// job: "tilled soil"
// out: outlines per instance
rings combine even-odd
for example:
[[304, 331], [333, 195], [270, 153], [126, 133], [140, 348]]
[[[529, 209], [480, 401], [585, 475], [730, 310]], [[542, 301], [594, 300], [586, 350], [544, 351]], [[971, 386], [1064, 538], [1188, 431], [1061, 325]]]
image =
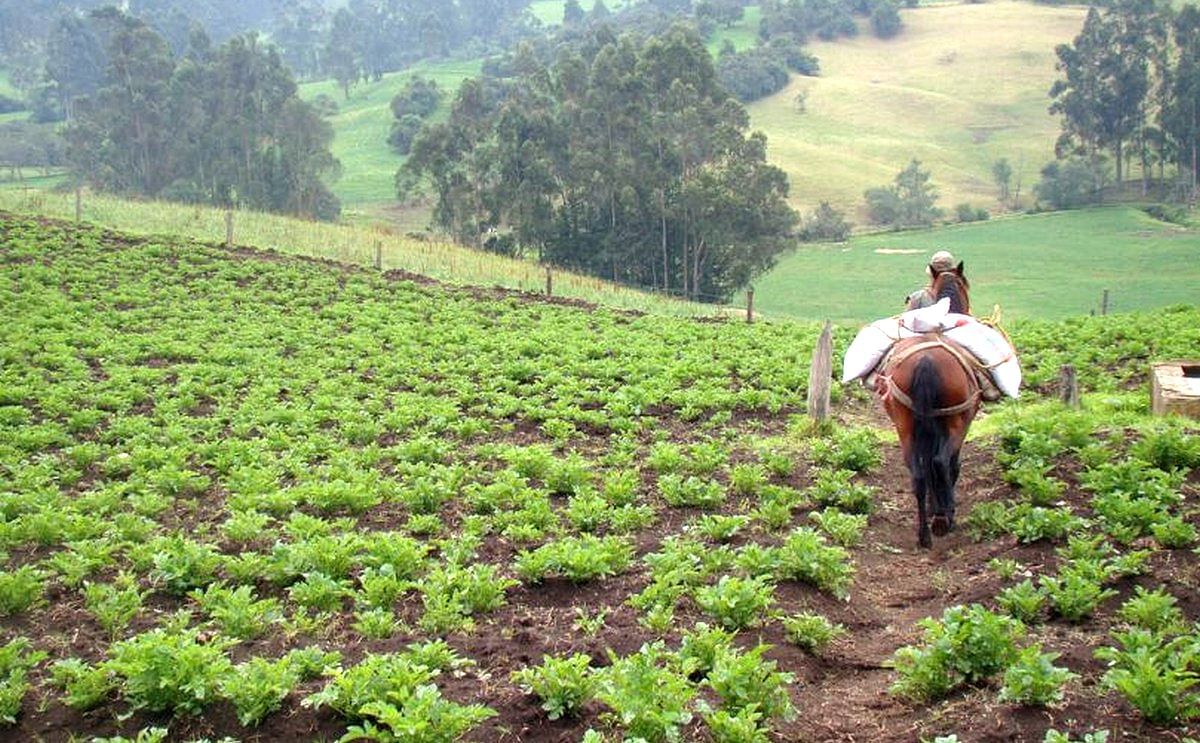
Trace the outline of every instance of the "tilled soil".
[[[929, 705], [907, 703], [888, 693], [895, 676], [888, 664], [896, 648], [920, 641], [919, 619], [939, 616], [949, 605], [986, 603], [1006, 584], [986, 565], [994, 557], [1013, 558], [1035, 574], [1056, 562], [1051, 544], [1020, 545], [1012, 537], [976, 543], [961, 529], [936, 540], [931, 551], [916, 548], [915, 513], [907, 475], [894, 444], [884, 445], [885, 461], [864, 480], [876, 488], [877, 503], [862, 545], [852, 551], [857, 570], [849, 601], [841, 601], [803, 584], [785, 583], [776, 588], [777, 608], [788, 614], [813, 609], [844, 625], [849, 633], [817, 656], [789, 645], [777, 621], [739, 633], [738, 643], [749, 648], [762, 641], [773, 646], [767, 656], [796, 677], [791, 690], [798, 716], [773, 726], [772, 741], [909, 742], [955, 733], [960, 741], [1040, 741], [1051, 726], [1079, 737], [1092, 730], [1108, 729], [1111, 741], [1172, 741], [1198, 734], [1198, 726], [1166, 729], [1148, 725], [1120, 696], [1099, 687], [1104, 666], [1091, 653], [1107, 636], [1113, 613], [1136, 584], [1168, 587], [1191, 620], [1197, 617], [1198, 556], [1189, 551], [1159, 552], [1151, 561], [1151, 573], [1116, 585], [1121, 595], [1106, 602], [1096, 617], [1075, 626], [1057, 620], [1031, 629], [1029, 639], [1062, 656], [1057, 661], [1081, 676], [1069, 685], [1065, 701], [1054, 709], [1030, 709], [997, 702], [998, 679]], [[558, 580], [510, 589], [507, 606], [479, 618], [475, 631], [446, 637], [474, 666], [438, 678], [438, 685], [451, 700], [484, 703], [499, 713], [467, 736], [472, 741], [578, 741], [587, 729], [609, 730], [602, 705], [593, 701], [579, 718], [549, 721], [536, 698], [521, 692], [508, 678], [513, 671], [540, 661], [544, 654], [589, 653], [597, 665], [607, 665], [609, 652], [624, 656], [659, 637], [638, 623], [639, 614], [624, 601], [648, 583], [644, 570], [580, 585]], [[122, 708], [106, 707], [81, 714], [40, 688], [46, 674], [41, 669], [33, 674], [35, 684], [16, 727], [0, 728], [0, 740], [63, 741], [132, 732], [149, 725], [169, 726], [171, 741], [230, 736], [243, 741], [338, 740], [347, 723], [331, 711], [306, 708], [300, 700], [322, 687], [323, 680], [302, 683], [259, 728], [242, 728], [230, 704], [214, 703], [202, 717], [169, 718], [138, 714], [122, 720]], [[76, 598], [56, 602], [51, 594], [49, 606], [26, 617], [3, 620], [6, 633], [49, 638], [41, 645], [61, 648], [56, 656], [101, 660], [95, 649], [107, 644]], [[965, 445], [957, 506], [960, 522], [976, 503], [1013, 496], [993, 457], [994, 441], [980, 440]], [[366, 652], [393, 652], [427, 636], [401, 633], [384, 641], [365, 641], [351, 629], [347, 612], [312, 639], [342, 652], [345, 666], [357, 662]], [[254, 655], [277, 656], [309, 639], [265, 639], [236, 649], [234, 660]], [[710, 621], [686, 598], [677, 611], [673, 630], [662, 637], [672, 647], [696, 621]], [[639, 555], [653, 550], [663, 535], [678, 531], [684, 517], [665, 510], [658, 526], [638, 540]], [[574, 626], [581, 612], [592, 616], [606, 611], [603, 628], [589, 637]], [[1068, 501], [1084, 501], [1068, 461], [1055, 474], [1068, 483]], [[511, 546], [488, 542], [481, 551], [491, 561], [505, 562], [513, 552]], [[419, 598], [397, 605], [397, 614], [412, 626], [420, 615]], [[858, 406], [841, 414], [884, 426], [881, 413]], [[697, 719], [683, 731], [687, 740], [707, 740], [707, 734]], [[160, 616], [178, 606], [150, 602], [150, 613]], [[806, 523], [799, 512], [794, 524]]]

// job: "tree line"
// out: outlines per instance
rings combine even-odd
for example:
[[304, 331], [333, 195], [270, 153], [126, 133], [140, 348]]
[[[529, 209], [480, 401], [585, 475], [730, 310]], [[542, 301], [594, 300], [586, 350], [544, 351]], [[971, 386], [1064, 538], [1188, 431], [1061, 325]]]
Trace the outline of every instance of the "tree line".
[[647, 37], [601, 25], [592, 27], [574, 44], [561, 45], [543, 60], [531, 44], [525, 44], [489, 74], [463, 82], [446, 121], [426, 124], [413, 140], [409, 157], [396, 178], [403, 199], [423, 190], [433, 194], [435, 221], [461, 241], [500, 252], [533, 254], [544, 261], [626, 283], [703, 299], [726, 298], [769, 265], [791, 243], [789, 233], [797, 218], [786, 202], [788, 183], [783, 171], [766, 163], [766, 140], [760, 133], [749, 134], [746, 110], [721, 87], [711, 58], [695, 28], [679, 24], [660, 36]]
[[330, 219], [337, 217], [340, 204], [324, 182], [339, 175], [339, 163], [329, 152], [333, 129], [311, 106], [298, 98], [295, 80], [275, 49], [261, 44], [255, 35], [237, 36], [215, 49], [202, 31], [194, 30], [185, 53], [176, 57], [165, 39], [143, 22], [110, 7], [89, 14], [79, 33], [89, 41], [75, 46], [70, 67], [82, 75], [102, 55], [95, 92], [70, 97], [72, 115], [64, 129], [68, 161], [79, 178], [97, 188], [118, 193], [249, 208]]
[[1038, 195], [1054, 206], [1070, 206], [1099, 199], [1109, 178], [1107, 154], [1114, 169], [1116, 184], [1121, 188], [1133, 163], [1140, 165], [1142, 194], [1147, 194], [1156, 168], [1159, 182], [1166, 183], [1166, 166], [1174, 166], [1187, 198], [1196, 199], [1200, 174], [1200, 9], [1190, 4], [1179, 9], [1158, 0], [1116, 0], [1106, 8], [1090, 7], [1080, 32], [1071, 43], [1056, 47], [1060, 77], [1050, 88], [1051, 112], [1062, 116], [1062, 129], [1055, 151], [1060, 159], [1044, 168]]

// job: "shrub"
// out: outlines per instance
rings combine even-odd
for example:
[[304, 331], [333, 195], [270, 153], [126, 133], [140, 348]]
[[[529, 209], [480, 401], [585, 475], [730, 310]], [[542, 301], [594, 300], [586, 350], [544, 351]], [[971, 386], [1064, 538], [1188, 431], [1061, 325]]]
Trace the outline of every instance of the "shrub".
[[10, 616], [25, 611], [41, 601], [43, 593], [43, 574], [31, 565], [26, 565], [16, 570], [0, 572], [0, 616]]
[[408, 697], [420, 686], [428, 683], [436, 676], [437, 670], [417, 662], [405, 654], [367, 654], [360, 663], [348, 669], [337, 671], [322, 690], [306, 698], [302, 704], [316, 708], [328, 706], [349, 719], [361, 719], [363, 707], [374, 701]]
[[1098, 579], [1085, 575], [1077, 569], [1066, 566], [1055, 576], [1042, 576], [1039, 581], [1053, 611], [1066, 620], [1072, 622], [1078, 622], [1090, 616], [1101, 602], [1117, 594], [1115, 590], [1103, 588], [1101, 583]]
[[834, 640], [846, 633], [846, 629], [840, 624], [835, 624], [822, 615], [808, 612], [803, 612], [790, 617], [786, 617], [781, 620], [789, 641], [810, 652], [820, 652]]
[[598, 537], [586, 534], [578, 537], [569, 537], [543, 545], [535, 550], [519, 552], [514, 561], [514, 568], [523, 581], [537, 583], [550, 576], [562, 576], [574, 582], [586, 582], [600, 577], [619, 574], [628, 569], [633, 557], [633, 547], [627, 540], [619, 537]]
[[350, 740], [362, 738], [392, 743], [451, 743], [458, 740], [481, 722], [497, 714], [494, 710], [479, 704], [463, 705], [444, 699], [436, 686], [428, 684], [416, 687], [409, 693], [392, 692], [389, 701], [372, 701], [360, 709], [361, 715], [375, 719], [349, 727], [345, 739]]
[[941, 698], [960, 685], [984, 680], [1010, 665], [1017, 657], [1016, 641], [1025, 634], [1021, 622], [995, 614], [978, 605], [968, 607], [958, 606], [946, 608], [940, 621], [927, 618], [919, 623], [924, 629], [923, 645], [901, 647], [892, 658], [899, 677], [890, 689], [894, 694], [920, 701], [929, 701]]
[[734, 634], [719, 627], [712, 627], [702, 622], [696, 624], [691, 631], [684, 632], [678, 654], [681, 661], [691, 674], [706, 676], [712, 668], [718, 655], [729, 650], [732, 646]]
[[745, 709], [753, 709], [759, 712], [766, 718], [791, 718], [795, 713], [787, 688], [794, 678], [793, 674], [777, 671], [777, 662], [764, 660], [763, 655], [771, 646], [761, 644], [744, 653], [738, 653], [730, 649], [718, 653], [705, 683], [715, 691], [721, 700], [723, 708], [735, 713]]
[[26, 694], [30, 687], [28, 680], [28, 671], [47, 657], [45, 651], [32, 651], [30, 641], [23, 637], [18, 637], [0, 648], [0, 720], [10, 724], [15, 723]]
[[815, 211], [803, 221], [799, 234], [800, 240], [806, 242], [845, 242], [849, 237], [851, 230], [851, 224], [847, 222], [843, 213], [831, 206], [828, 202], [822, 201]]
[[735, 630], [743, 628], [758, 622], [774, 602], [774, 586], [764, 578], [745, 579], [734, 576], [725, 575], [714, 585], [698, 588], [695, 593], [695, 600], [705, 613], [721, 622], [724, 627]]
[[997, 603], [1008, 615], [1026, 624], [1033, 623], [1038, 619], [1046, 599], [1045, 594], [1033, 585], [1032, 581], [1027, 579], [1017, 584], [1002, 590], [997, 594]]
[[146, 709], [152, 712], [161, 712], [198, 714], [216, 698], [219, 686], [232, 667], [224, 651], [235, 641], [216, 639], [201, 642], [199, 629], [178, 630], [158, 628], [110, 646], [110, 659], [103, 664], [105, 669], [122, 679], [121, 693], [135, 710]]
[[512, 673], [512, 679], [521, 685], [525, 692], [535, 694], [542, 702], [542, 707], [548, 714], [549, 719], [556, 720], [563, 716], [574, 717], [595, 694], [598, 682], [590, 666], [591, 658], [587, 655], [578, 653], [566, 658], [544, 656], [541, 666], [530, 666]]
[[1054, 209], [1068, 209], [1098, 202], [1105, 186], [1110, 178], [1109, 168], [1102, 158], [1072, 157], [1049, 163], [1041, 171], [1041, 180], [1034, 188], [1037, 198]]
[[854, 567], [846, 550], [840, 547], [827, 545], [821, 535], [806, 527], [795, 530], [777, 550], [779, 578], [808, 582], [841, 598], [847, 598], [854, 573]]
[[670, 656], [661, 642], [641, 646], [638, 652], [622, 658], [609, 651], [610, 666], [600, 672], [601, 683], [596, 696], [612, 709], [614, 721], [622, 727], [629, 738], [643, 738], [650, 742], [677, 739], [679, 728], [692, 720], [690, 705], [696, 691], [685, 677], [669, 665]]
[[1059, 655], [1052, 653], [1042, 653], [1040, 646], [1034, 645], [1023, 649], [1014, 662], [1006, 669], [999, 700], [1032, 706], [1046, 706], [1061, 701], [1063, 697], [1063, 685], [1077, 675], [1052, 663]]
[[1197, 661], [1194, 637], [1179, 637], [1168, 641], [1144, 629], [1135, 628], [1125, 632], [1114, 632], [1113, 637], [1120, 647], [1105, 647], [1095, 650], [1095, 656], [1108, 662], [1110, 666], [1103, 679], [1105, 685], [1118, 691], [1150, 721], [1157, 724], [1170, 724], [1200, 716], [1200, 696], [1189, 690], [1197, 683], [1197, 675], [1191, 669]]
[[285, 660], [273, 662], [257, 657], [235, 667], [221, 682], [221, 694], [234, 705], [241, 725], [249, 727], [257, 725], [270, 713], [276, 710], [299, 681], [298, 674], [291, 664]]
[[1166, 633], [1181, 629], [1184, 625], [1184, 615], [1176, 605], [1178, 601], [1175, 596], [1168, 593], [1161, 587], [1153, 591], [1148, 591], [1141, 586], [1136, 586], [1134, 596], [1128, 599], [1119, 609], [1118, 614], [1121, 618], [1132, 626], [1158, 633]]

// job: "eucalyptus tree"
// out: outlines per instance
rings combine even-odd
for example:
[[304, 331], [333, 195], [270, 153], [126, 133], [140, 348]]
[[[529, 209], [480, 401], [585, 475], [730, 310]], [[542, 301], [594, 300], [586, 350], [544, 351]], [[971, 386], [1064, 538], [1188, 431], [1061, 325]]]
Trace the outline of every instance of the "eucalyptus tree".
[[544, 260], [621, 281], [702, 298], [725, 297], [769, 265], [786, 244], [796, 216], [786, 204], [787, 182], [782, 172], [766, 163], [764, 137], [747, 135], [748, 116], [720, 85], [710, 56], [696, 32], [680, 26], [659, 37], [617, 36], [602, 27], [586, 30], [577, 44], [544, 55], [528, 43], [498, 67], [508, 78], [483, 77], [466, 83], [460, 90], [447, 121], [428, 125], [417, 137], [398, 181], [406, 185], [421, 179], [433, 190], [435, 220], [462, 240], [479, 245], [517, 246]]

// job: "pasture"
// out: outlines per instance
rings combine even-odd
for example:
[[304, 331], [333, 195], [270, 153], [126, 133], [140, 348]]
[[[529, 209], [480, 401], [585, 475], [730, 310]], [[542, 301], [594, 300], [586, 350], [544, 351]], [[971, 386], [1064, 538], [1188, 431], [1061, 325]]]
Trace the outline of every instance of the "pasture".
[[[330, 80], [301, 84], [300, 95], [307, 102], [323, 93], [338, 102], [339, 112], [330, 118], [336, 134], [330, 151], [341, 162], [343, 170], [341, 178], [332, 184], [333, 191], [343, 202], [345, 218], [352, 221], [365, 215], [375, 215], [381, 207], [395, 205], [394, 176], [403, 159], [389, 148], [387, 141], [393, 118], [390, 108], [390, 101], [412, 75], [421, 75], [435, 81], [446, 91], [447, 101], [451, 99], [463, 79], [478, 75], [481, 64], [480, 60], [422, 63], [402, 72], [385, 74], [381, 80], [362, 83], [352, 86], [348, 100], [334, 81]], [[403, 225], [405, 229], [418, 230], [425, 227], [423, 215]]]
[[1200, 284], [1200, 231], [1156, 220], [1134, 207], [1120, 206], [1021, 216], [907, 232], [863, 235], [842, 244], [804, 244], [782, 258], [774, 269], [756, 281], [755, 305], [770, 315], [864, 322], [901, 312], [905, 296], [923, 284], [925, 262], [935, 250], [946, 249], [965, 262], [975, 314], [987, 315], [994, 304], [1000, 304], [1006, 317], [1060, 319], [1100, 311], [1104, 289], [1110, 290], [1110, 311], [1146, 310], [1177, 303], [1196, 303]]
[[1003, 1], [986, 3], [933, 5], [901, 10], [904, 29], [894, 40], [878, 40], [865, 29], [855, 38], [829, 42], [813, 41], [807, 48], [820, 59], [820, 77], [795, 77], [784, 91], [748, 106], [752, 127], [768, 134], [769, 160], [788, 173], [791, 185], [790, 200], [798, 209], [812, 210], [824, 199], [851, 216], [851, 221], [862, 223], [863, 191], [888, 184], [913, 157], [921, 161], [941, 193], [940, 205], [949, 208], [964, 201], [994, 211], [998, 195], [990, 171], [995, 160], [1007, 157], [1024, 194], [1029, 194], [1041, 167], [1053, 158], [1053, 144], [1059, 132], [1059, 121], [1047, 113], [1049, 88], [1056, 78], [1054, 46], [1068, 42], [1080, 31], [1085, 9]]
[[[707, 322], [556, 305], [484, 288], [449, 288], [345, 265], [0, 213], [0, 309], [5, 315], [0, 372], [0, 734], [23, 740], [357, 739], [450, 741], [835, 740], [1005, 739], [1075, 741], [1103, 728], [1115, 742], [1196, 735], [1197, 704], [1184, 683], [1194, 669], [1200, 559], [1195, 553], [1200, 442], [1193, 427], [1148, 418], [1144, 359], [1183, 354], [1200, 346], [1200, 314], [1194, 306], [1161, 314], [1020, 323], [1014, 330], [1029, 385], [1023, 399], [989, 407], [964, 455], [958, 530], [917, 550], [907, 480], [874, 402], [856, 385], [834, 390], [835, 421], [815, 427], [801, 415], [816, 324]], [[1048, 398], [1060, 363], [1079, 367], [1085, 408], [1070, 412]]]

